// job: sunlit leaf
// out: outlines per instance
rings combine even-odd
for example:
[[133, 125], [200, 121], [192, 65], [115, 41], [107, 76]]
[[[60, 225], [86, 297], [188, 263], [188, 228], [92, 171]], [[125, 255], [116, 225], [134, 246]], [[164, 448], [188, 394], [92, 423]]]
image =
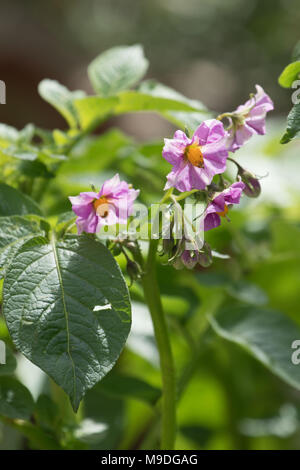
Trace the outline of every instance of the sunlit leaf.
[[285, 68], [281, 74], [278, 80], [280, 85], [283, 87], [287, 88], [291, 88], [295, 80], [299, 79], [300, 69], [300, 60], [291, 63], [286, 67]]
[[45, 79], [39, 83], [38, 89], [40, 96], [58, 110], [67, 121], [70, 127], [77, 127], [77, 116], [76, 111], [73, 105], [73, 100], [84, 97], [85, 93], [82, 90], [70, 91], [65, 87], [58, 82], [54, 80]]
[[100, 95], [106, 97], [117, 93], [122, 90], [128, 89], [134, 85], [143, 77], [147, 70], [148, 66], [148, 60], [144, 57], [143, 48], [139, 45], [134, 45], [128, 47], [124, 46], [112, 48], [99, 55], [88, 67], [88, 74], [95, 91]]

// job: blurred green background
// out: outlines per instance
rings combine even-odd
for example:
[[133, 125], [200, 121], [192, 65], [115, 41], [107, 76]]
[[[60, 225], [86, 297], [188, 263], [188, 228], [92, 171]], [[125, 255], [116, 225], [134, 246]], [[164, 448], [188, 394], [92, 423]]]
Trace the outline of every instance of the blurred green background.
[[[261, 84], [274, 100], [275, 109], [267, 124], [267, 136], [254, 138], [239, 153], [239, 161], [262, 177], [262, 196], [257, 200], [244, 200], [241, 210], [231, 212], [232, 223], [208, 234], [208, 242], [220, 252], [230, 254], [232, 258], [216, 260], [212, 268], [194, 273], [176, 272], [172, 267], [160, 266], [159, 273], [164, 305], [173, 333], [173, 346], [178, 374], [191, 352], [180, 330], [196, 332], [204, 328], [203, 314], [215, 310], [217, 303], [233, 306], [242, 304], [253, 308], [270, 307], [281, 311], [299, 323], [300, 233], [299, 140], [285, 146], [278, 144], [285, 127], [285, 117], [291, 106], [289, 92], [278, 86], [277, 77], [290, 59], [291, 50], [299, 38], [300, 2], [279, 0], [165, 0], [99, 0], [15, 1], [2, 0], [0, 17], [1, 77], [7, 84], [7, 104], [0, 107], [1, 121], [20, 128], [29, 122], [48, 128], [65, 128], [63, 120], [37, 93], [37, 85], [42, 78], [56, 79], [70, 88], [91, 91], [86, 72], [87, 65], [99, 53], [115, 45], [141, 43], [150, 62], [147, 78], [155, 78], [189, 97], [201, 100], [211, 109], [221, 111], [231, 110], [245, 101], [256, 83]], [[235, 345], [217, 337], [209, 330], [199, 357], [199, 363], [180, 403], [178, 411], [179, 431], [177, 449], [298, 449], [300, 445], [300, 393], [282, 382]], [[142, 201], [151, 202], [159, 197], [169, 166], [161, 159], [162, 137], [171, 135], [173, 127], [158, 116], [135, 114], [112, 120], [101, 127], [95, 140], [86, 142], [73, 153], [74, 160], [63, 164], [56, 182], [51, 184], [45, 204], [51, 214], [68, 208], [67, 196], [86, 189], [91, 180], [97, 185], [117, 171], [136, 186], [143, 188]], [[74, 433], [65, 432], [69, 447], [85, 445], [96, 448], [154, 448], [158, 437], [151, 427], [153, 415], [149, 402], [115, 396], [101, 384], [92, 390], [85, 401], [85, 419]], [[133, 330], [129, 343], [116, 369], [145, 379], [154, 387], [160, 386], [157, 356], [148, 316], [138, 285], [132, 289], [133, 307]], [[41, 372], [22, 358], [16, 373], [36, 397], [48, 387]], [[0, 430], [0, 448], [21, 448], [27, 445], [19, 432], [3, 426]], [[2, 323], [1, 335], [5, 338], [5, 328]], [[118, 125], [126, 135], [114, 129]]]
[[[7, 83], [7, 106], [1, 108], [2, 121], [20, 128], [28, 122], [34, 122], [43, 127], [63, 126], [63, 122], [38, 96], [36, 92], [38, 82], [44, 78], [55, 78], [70, 88], [91, 90], [86, 73], [86, 66], [99, 53], [116, 45], [142, 43], [151, 65], [147, 77], [154, 77], [190, 97], [202, 100], [209, 108], [219, 110], [231, 109], [243, 101], [253, 89], [255, 83], [260, 83], [274, 99], [277, 114], [288, 111], [290, 103], [286, 92], [279, 87], [276, 78], [289, 60], [291, 51], [298, 38], [300, 14], [298, 0], [226, 0], [187, 0], [183, 2], [179, 0], [62, 0], [42, 2], [35, 0], [2, 0], [0, 24], [1, 58], [1, 79]], [[137, 120], [123, 124], [138, 136], [156, 136], [163, 123], [148, 121], [147, 128]]]

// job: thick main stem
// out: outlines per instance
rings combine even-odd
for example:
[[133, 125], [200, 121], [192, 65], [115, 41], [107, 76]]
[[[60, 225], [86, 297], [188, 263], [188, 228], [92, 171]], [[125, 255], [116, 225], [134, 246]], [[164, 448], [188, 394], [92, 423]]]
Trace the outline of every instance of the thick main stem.
[[161, 448], [165, 450], [172, 450], [174, 446], [176, 431], [176, 390], [175, 373], [172, 354], [170, 341], [166, 321], [162, 307], [159, 286], [157, 281], [155, 260], [158, 244], [158, 240], [150, 240], [149, 250], [147, 262], [145, 268], [145, 272], [142, 278], [145, 300], [148, 305], [153, 323], [155, 336], [159, 352], [163, 387], [162, 402], [161, 400], [162, 413]]

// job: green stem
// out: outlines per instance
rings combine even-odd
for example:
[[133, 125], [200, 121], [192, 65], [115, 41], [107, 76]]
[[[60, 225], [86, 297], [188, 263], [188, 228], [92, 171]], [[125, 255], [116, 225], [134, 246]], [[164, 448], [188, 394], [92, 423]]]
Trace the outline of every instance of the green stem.
[[194, 190], [188, 191], [183, 193], [178, 196], [176, 196], [176, 201], [179, 201], [184, 199], [196, 192], [200, 192], [199, 191], [198, 189], [192, 189]]
[[175, 374], [171, 346], [166, 321], [162, 307], [158, 282], [156, 275], [156, 264], [155, 264], [158, 240], [150, 240], [148, 258], [146, 263], [145, 272], [142, 277], [143, 288], [146, 302], [149, 308], [154, 328], [154, 331], [159, 353], [163, 387], [162, 402], [161, 400], [162, 414], [161, 448], [165, 450], [173, 450], [176, 433], [176, 389]]

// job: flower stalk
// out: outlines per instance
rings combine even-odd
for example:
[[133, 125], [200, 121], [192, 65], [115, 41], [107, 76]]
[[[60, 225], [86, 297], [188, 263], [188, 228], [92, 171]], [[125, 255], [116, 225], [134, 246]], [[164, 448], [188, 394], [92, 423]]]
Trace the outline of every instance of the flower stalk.
[[176, 386], [174, 365], [168, 329], [162, 306], [159, 287], [156, 275], [156, 256], [158, 240], [150, 240], [148, 256], [145, 267], [145, 271], [142, 277], [142, 281], [144, 292], [146, 302], [149, 308], [153, 324], [155, 336], [159, 353], [162, 378], [163, 390], [161, 405], [162, 414], [161, 435], [161, 449], [166, 450], [170, 450], [174, 449], [175, 438], [176, 434]]

